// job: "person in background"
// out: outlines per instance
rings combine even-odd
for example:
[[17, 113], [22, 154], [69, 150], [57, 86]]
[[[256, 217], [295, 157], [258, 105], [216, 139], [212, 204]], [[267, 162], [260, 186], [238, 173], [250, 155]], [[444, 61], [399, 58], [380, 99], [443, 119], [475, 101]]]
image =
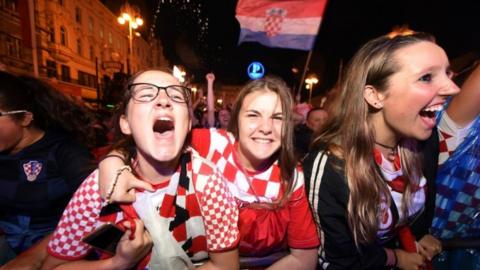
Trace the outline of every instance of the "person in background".
[[222, 107], [218, 112], [218, 120], [216, 126], [217, 128], [222, 129], [227, 129], [230, 121], [231, 115], [231, 111], [226, 107]]
[[[180, 85], [178, 80], [168, 73], [155, 70], [146, 70], [135, 74], [127, 83], [124, 97], [118, 109], [115, 119], [115, 147], [122, 150], [128, 164], [116, 172], [114, 181], [124, 172], [131, 171], [145, 183], [150, 183], [154, 191], [134, 190], [137, 200], [130, 204], [110, 204], [106, 206], [101, 200], [98, 187], [99, 173], [96, 169], [84, 182], [77, 191], [67, 207], [48, 245], [48, 256], [42, 269], [126, 269], [134, 268], [158, 270], [191, 269], [195, 268], [194, 263], [201, 263], [200, 269], [222, 269], [229, 270], [238, 268], [238, 230], [236, 226], [238, 211], [234, 199], [221, 175], [213, 164], [200, 157], [197, 152], [189, 147], [187, 138], [191, 128], [190, 89]], [[103, 256], [96, 260], [85, 260], [92, 251], [92, 247], [79, 241], [106, 222], [116, 223], [127, 228], [117, 246], [114, 256]], [[113, 182], [109, 190], [110, 195], [117, 183]], [[124, 159], [120, 155], [115, 159]]]
[[[93, 160], [88, 147], [93, 147], [94, 133], [87, 128], [93, 118], [86, 109], [79, 106], [45, 83], [35, 78], [20, 77], [0, 71], [0, 213], [0, 230], [5, 240], [2, 254], [10, 253], [15, 256], [26, 250], [53, 231], [66, 205], [74, 192], [93, 168]], [[28, 266], [33, 268], [38, 266], [31, 262], [31, 256], [40, 255], [33, 252], [28, 252], [7, 264], [4, 269]]]
[[[240, 233], [239, 252], [241, 256], [265, 256], [286, 250], [290, 253], [282, 258], [266, 259], [255, 267], [269, 267], [269, 269], [315, 269], [317, 262], [317, 250], [320, 243], [305, 193], [303, 173], [293, 154], [293, 124], [291, 112], [293, 107], [293, 100], [290, 90], [283, 80], [276, 77], [269, 76], [247, 83], [239, 93], [232, 109], [232, 116], [228, 130], [216, 129], [192, 129], [192, 146], [203, 156], [215, 163], [226, 179], [228, 185], [239, 206], [239, 219], [238, 226]], [[121, 175], [111, 198], [116, 201], [132, 201], [136, 198], [127, 191], [134, 187], [150, 188], [127, 172]], [[111, 185], [111, 175], [124, 164], [117, 158], [106, 158], [100, 165], [102, 186], [107, 187]]]
[[214, 127], [227, 130], [231, 116], [231, 110], [227, 107], [223, 107], [218, 110], [218, 112], [215, 111], [215, 97], [213, 87], [215, 79], [215, 75], [213, 73], [209, 73], [206, 75], [207, 83], [207, 113], [206, 118], [207, 116], [208, 125], [204, 125], [205, 128]]
[[462, 75], [467, 78], [462, 85], [460, 93], [452, 98], [446, 109], [441, 114], [438, 127], [440, 140], [439, 171], [437, 177], [437, 191], [435, 215], [432, 224], [432, 234], [443, 241], [445, 250], [434, 261], [436, 270], [451, 269], [467, 269], [480, 270], [480, 177], [478, 173], [480, 166], [480, 105], [480, 66], [478, 61], [468, 68], [471, 72]]
[[328, 117], [328, 112], [325, 110], [319, 107], [314, 107], [308, 112], [306, 120], [306, 126], [315, 133], [315, 132], [319, 132], [319, 131], [326, 121]]
[[326, 121], [328, 117], [327, 111], [319, 107], [313, 107], [307, 114], [305, 124], [299, 124], [295, 126], [294, 132], [295, 136], [294, 141], [296, 154], [299, 160], [302, 160], [304, 156], [308, 153], [312, 138], [313, 134], [318, 132]]
[[460, 91], [451, 79], [452, 74], [447, 56], [443, 49], [437, 45], [431, 35], [423, 33], [415, 33], [410, 35], [384, 36], [369, 41], [354, 55], [344, 76], [335, 99], [331, 105], [330, 118], [313, 142], [314, 148], [304, 161], [308, 197], [324, 241], [319, 253], [321, 267], [325, 269], [381, 269], [385, 268], [420, 269], [442, 250], [440, 241], [429, 234], [435, 200], [435, 184], [439, 141], [436, 126], [435, 113], [441, 109], [448, 97]]

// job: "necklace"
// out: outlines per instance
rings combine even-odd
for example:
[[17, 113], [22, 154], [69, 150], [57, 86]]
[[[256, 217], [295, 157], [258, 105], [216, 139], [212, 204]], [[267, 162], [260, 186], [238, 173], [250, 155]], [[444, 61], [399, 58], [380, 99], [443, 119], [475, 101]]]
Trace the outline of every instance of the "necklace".
[[398, 144], [394, 146], [390, 146], [385, 144], [380, 143], [376, 141], [375, 140], [375, 144], [376, 144], [390, 151], [388, 152], [387, 156], [387, 159], [391, 162], [393, 162], [398, 153]]

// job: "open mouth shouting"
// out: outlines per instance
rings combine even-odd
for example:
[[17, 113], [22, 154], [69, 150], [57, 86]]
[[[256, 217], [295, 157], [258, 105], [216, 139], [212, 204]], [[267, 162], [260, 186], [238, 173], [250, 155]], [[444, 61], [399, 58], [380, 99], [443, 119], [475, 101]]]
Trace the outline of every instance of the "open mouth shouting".
[[173, 136], [173, 132], [175, 128], [174, 123], [172, 118], [164, 116], [165, 117], [161, 117], [155, 121], [153, 127], [153, 131], [156, 137], [161, 137], [161, 138]]
[[436, 123], [436, 119], [435, 117], [438, 111], [439, 111], [443, 108], [443, 104], [444, 103], [440, 104], [431, 105], [421, 110], [419, 114], [422, 120], [426, 125], [428, 128], [432, 128], [434, 127]]

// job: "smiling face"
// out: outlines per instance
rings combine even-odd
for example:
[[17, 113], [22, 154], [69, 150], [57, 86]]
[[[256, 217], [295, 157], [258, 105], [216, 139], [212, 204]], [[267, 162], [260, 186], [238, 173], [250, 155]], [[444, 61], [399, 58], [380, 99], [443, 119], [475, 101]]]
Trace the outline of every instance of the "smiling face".
[[[135, 142], [139, 161], [153, 159], [159, 162], [168, 164], [173, 162], [172, 166], [176, 166], [176, 162], [183, 148], [187, 135], [191, 128], [191, 121], [189, 113], [188, 104], [175, 102], [168, 97], [164, 89], [161, 89], [156, 98], [149, 102], [139, 102], [131, 98], [128, 103], [126, 113], [120, 119], [120, 126], [123, 133], [132, 136]], [[167, 73], [159, 71], [146, 71], [138, 76], [133, 82], [134, 84], [141, 83], [147, 83], [162, 87], [173, 85], [179, 85], [178, 80], [171, 75]], [[132, 87], [130, 90], [135, 91]]]
[[246, 168], [253, 170], [257, 169], [275, 153], [280, 148], [282, 135], [283, 121], [284, 123], [282, 105], [278, 95], [271, 91], [264, 89], [252, 92], [245, 96], [238, 117], [238, 137], [239, 145], [238, 150], [239, 158]]
[[399, 70], [389, 78], [388, 85], [384, 92], [378, 94], [378, 104], [371, 103], [372, 107], [381, 105], [381, 110], [373, 116], [378, 140], [385, 143], [393, 142], [405, 137], [425, 140], [430, 136], [435, 124], [435, 112], [441, 109], [447, 97], [458, 93], [458, 87], [452, 82], [448, 59], [442, 48], [432, 42], [422, 41], [399, 49], [394, 53], [393, 58]]

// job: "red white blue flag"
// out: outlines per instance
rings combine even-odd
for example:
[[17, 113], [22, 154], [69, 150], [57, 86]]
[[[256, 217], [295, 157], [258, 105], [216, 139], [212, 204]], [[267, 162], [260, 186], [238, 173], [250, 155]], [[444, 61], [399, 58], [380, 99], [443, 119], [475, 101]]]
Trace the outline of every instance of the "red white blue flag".
[[236, 9], [236, 17], [240, 24], [241, 31], [240, 32], [239, 43], [251, 41], [258, 42], [269, 47], [277, 47], [304, 50], [311, 50], [314, 44], [326, 5], [327, 0], [239, 0]]

